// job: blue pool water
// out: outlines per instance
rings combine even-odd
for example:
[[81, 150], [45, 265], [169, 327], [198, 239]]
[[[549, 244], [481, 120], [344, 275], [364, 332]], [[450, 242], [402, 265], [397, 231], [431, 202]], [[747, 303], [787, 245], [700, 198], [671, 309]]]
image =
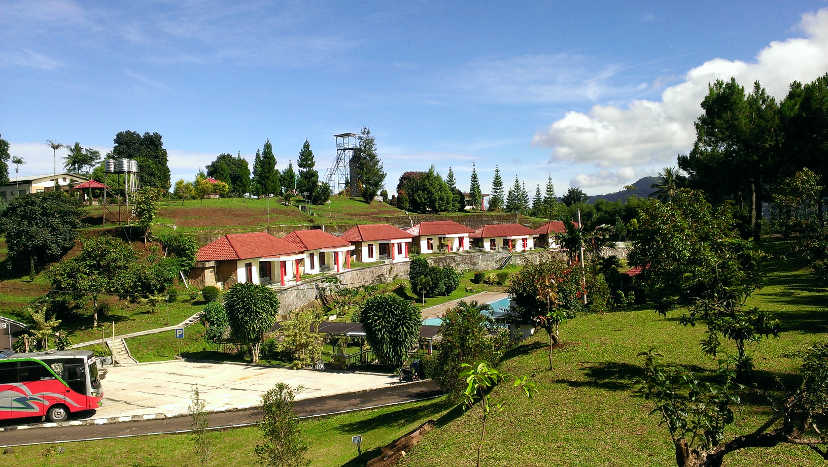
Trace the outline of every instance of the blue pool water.
[[[489, 304], [491, 308], [491, 310], [484, 311], [484, 314], [494, 319], [500, 318], [507, 313], [510, 306], [510, 298], [506, 297]], [[439, 326], [443, 323], [441, 318], [429, 318], [422, 321], [423, 325]]]

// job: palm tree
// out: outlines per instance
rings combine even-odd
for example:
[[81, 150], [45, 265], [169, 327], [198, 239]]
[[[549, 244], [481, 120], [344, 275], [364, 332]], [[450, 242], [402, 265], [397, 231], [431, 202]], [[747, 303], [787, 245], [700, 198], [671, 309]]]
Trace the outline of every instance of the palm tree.
[[655, 194], [657, 198], [663, 201], [670, 201], [678, 188], [678, 177], [679, 179], [678, 170], [674, 167], [665, 167], [658, 175], [662, 178], [661, 183], [656, 183], [651, 185], [652, 188], [656, 188]]
[[47, 142], [47, 143], [53, 151], [53, 176], [56, 175], [56, 150], [57, 150], [62, 148], [66, 146], [60, 143], [57, 143], [50, 139]]
[[16, 183], [17, 183], [16, 188], [19, 189], [19, 166], [23, 164], [24, 164], [24, 162], [23, 158], [18, 156], [14, 156], [13, 158], [12, 156], [11, 162], [15, 165]]

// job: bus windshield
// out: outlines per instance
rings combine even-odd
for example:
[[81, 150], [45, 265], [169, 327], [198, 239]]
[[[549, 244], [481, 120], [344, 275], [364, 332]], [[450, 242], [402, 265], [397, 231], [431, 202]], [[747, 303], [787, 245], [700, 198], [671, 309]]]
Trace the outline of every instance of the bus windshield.
[[94, 389], [100, 389], [101, 385], [100, 380], [99, 373], [97, 365], [97, 361], [91, 359], [89, 365], [90, 376], [90, 380], [91, 384]]

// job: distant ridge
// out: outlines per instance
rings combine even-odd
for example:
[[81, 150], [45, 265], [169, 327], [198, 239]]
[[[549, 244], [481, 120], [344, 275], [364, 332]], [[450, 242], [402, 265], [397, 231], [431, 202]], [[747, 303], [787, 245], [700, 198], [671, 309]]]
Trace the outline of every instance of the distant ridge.
[[603, 199], [609, 201], [624, 201], [632, 196], [636, 196], [640, 198], [647, 198], [657, 190], [651, 186], [662, 182], [662, 177], [652, 176], [648, 176], [640, 179], [631, 185], [632, 189], [619, 191], [612, 193], [599, 195], [589, 196], [587, 200], [588, 203], [593, 203], [600, 199]]

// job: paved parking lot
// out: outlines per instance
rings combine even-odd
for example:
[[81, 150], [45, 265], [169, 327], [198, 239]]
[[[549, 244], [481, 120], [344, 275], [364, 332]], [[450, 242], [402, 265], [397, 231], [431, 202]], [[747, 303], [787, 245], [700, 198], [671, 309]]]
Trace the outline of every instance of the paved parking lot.
[[108, 373], [103, 381], [104, 397], [103, 406], [96, 411], [93, 418], [102, 418], [162, 413], [168, 416], [187, 414], [193, 387], [197, 386], [209, 412], [252, 407], [259, 405], [263, 394], [277, 383], [282, 382], [294, 387], [300, 386], [304, 388], [297, 394], [297, 399], [302, 399], [386, 387], [399, 383], [395, 376], [375, 373], [327, 372], [264, 367], [234, 363], [201, 363], [181, 361], [174, 361], [119, 367], [108, 367]]

